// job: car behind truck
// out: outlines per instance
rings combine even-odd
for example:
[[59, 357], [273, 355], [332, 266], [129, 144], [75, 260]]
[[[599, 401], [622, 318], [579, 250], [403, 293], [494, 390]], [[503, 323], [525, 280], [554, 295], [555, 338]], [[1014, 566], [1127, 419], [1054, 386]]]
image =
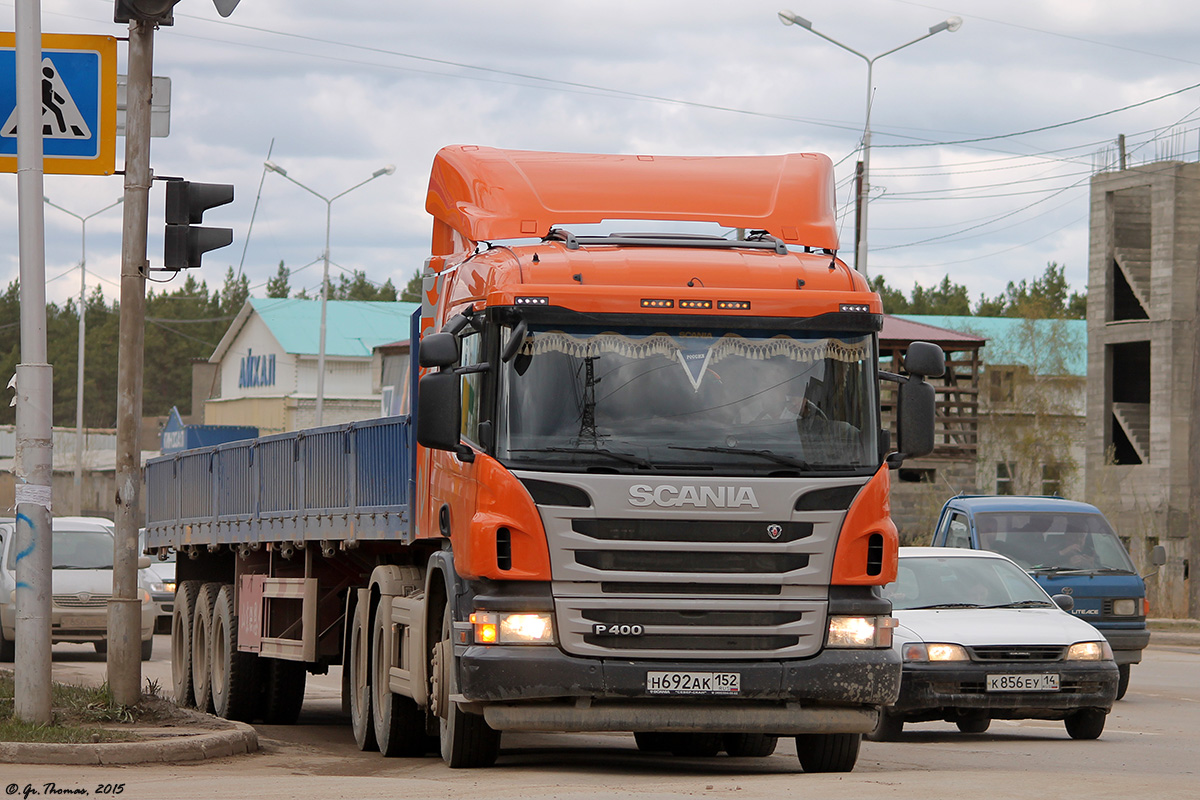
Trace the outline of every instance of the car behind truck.
[[[1029, 572], [1050, 595], [1068, 594], [1073, 600], [1072, 614], [1089, 622], [1104, 635], [1113, 651], [1119, 672], [1117, 699], [1122, 699], [1128, 688], [1131, 664], [1139, 663], [1151, 636], [1146, 624], [1149, 606], [1143, 581], [1128, 554], [1103, 514], [1095, 506], [1054, 496], [958, 496], [950, 499], [943, 507], [932, 545], [992, 550], [1008, 556]], [[1155, 565], [1165, 564], [1165, 548], [1157, 545], [1151, 557]]]
[[[877, 369], [881, 303], [862, 277], [837, 259], [831, 161], [821, 155], [697, 158], [536, 153], [463, 146], [442, 149], [432, 167], [427, 206], [435, 221], [422, 310], [412, 323], [421, 366], [416, 413], [193, 450], [153, 460], [146, 469], [148, 550], [179, 550], [172, 644], [176, 696], [231, 718], [295, 721], [307, 674], [342, 664], [344, 697], [358, 746], [393, 756], [439, 751], [450, 767], [485, 767], [497, 759], [502, 731], [632, 731], [643, 749], [767, 756], [781, 735], [795, 736], [801, 765], [808, 771], [850, 770], [862, 737], [899, 690], [899, 661], [890, 647], [891, 607], [878, 590], [896, 576], [897, 533], [889, 515], [889, 472], [904, 456], [928, 453], [933, 443], [933, 388], [922, 379], [942, 372], [942, 351], [926, 342], [910, 345], [903, 377]], [[614, 219], [702, 221], [744, 231], [739, 238], [675, 233], [574, 234], [567, 227]], [[899, 382], [898, 442], [881, 429], [879, 380]]]

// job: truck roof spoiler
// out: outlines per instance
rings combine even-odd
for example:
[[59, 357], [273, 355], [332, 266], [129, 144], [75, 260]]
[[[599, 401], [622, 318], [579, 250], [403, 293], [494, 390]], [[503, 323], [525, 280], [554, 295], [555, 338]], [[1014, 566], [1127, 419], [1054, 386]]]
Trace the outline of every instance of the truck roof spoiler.
[[823, 154], [801, 153], [770, 156], [730, 156], [708, 157], [580, 154], [506, 150], [468, 145], [443, 147], [435, 156], [425, 208], [435, 219], [431, 253], [435, 256], [450, 255], [468, 242], [547, 237], [552, 225], [593, 223], [622, 219], [714, 222], [727, 227], [764, 230], [789, 244], [832, 250], [838, 249], [832, 162]]

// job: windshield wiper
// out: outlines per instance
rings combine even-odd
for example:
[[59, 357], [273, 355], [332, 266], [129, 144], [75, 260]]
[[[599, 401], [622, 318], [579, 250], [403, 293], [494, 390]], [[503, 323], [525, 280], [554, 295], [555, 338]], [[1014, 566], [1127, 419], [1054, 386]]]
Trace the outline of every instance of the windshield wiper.
[[986, 608], [1022, 608], [1049, 607], [1053, 605], [1042, 600], [1030, 599], [1017, 601], [997, 605], [983, 606]]
[[753, 455], [772, 461], [776, 463], [803, 469], [812, 469], [811, 465], [807, 462], [787, 456], [778, 454], [770, 450], [717, 446], [668, 446], [668, 449], [674, 449], [690, 451]]
[[938, 604], [900, 609], [901, 610], [924, 610], [943, 609], [966, 608], [981, 608], [981, 605], [974, 603], [946, 603], [942, 604]]
[[585, 454], [589, 455], [594, 454], [608, 457], [613, 459], [645, 468], [653, 468], [654, 464], [648, 460], [632, 454], [594, 448], [542, 447], [542, 448], [509, 449], [509, 453], [539, 453], [543, 452], [556, 453]]
[[1125, 568], [1097, 567], [1076, 568], [1068, 567], [1049, 567], [1039, 566], [1030, 568], [1030, 571], [1041, 574], [1054, 574], [1058, 575], [1069, 574], [1090, 574], [1105, 573], [1136, 574]]

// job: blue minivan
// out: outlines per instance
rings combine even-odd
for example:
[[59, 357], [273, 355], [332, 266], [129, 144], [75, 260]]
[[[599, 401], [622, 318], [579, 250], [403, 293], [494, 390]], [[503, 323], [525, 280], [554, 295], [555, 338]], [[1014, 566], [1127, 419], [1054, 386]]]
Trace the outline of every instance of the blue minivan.
[[[1144, 584], [1127, 552], [1102, 513], [1095, 506], [1058, 497], [1016, 496], [954, 496], [944, 505], [933, 538], [932, 545], [989, 550], [1008, 556], [1030, 573], [1050, 595], [1067, 595], [1073, 598], [1071, 613], [1091, 623], [1106, 637], [1114, 653], [1119, 671], [1118, 699], [1123, 697], [1128, 687], [1131, 664], [1139, 663], [1151, 636], [1145, 622], [1148, 611]], [[1165, 549], [1157, 545], [1151, 558], [1156, 566], [1166, 562]]]

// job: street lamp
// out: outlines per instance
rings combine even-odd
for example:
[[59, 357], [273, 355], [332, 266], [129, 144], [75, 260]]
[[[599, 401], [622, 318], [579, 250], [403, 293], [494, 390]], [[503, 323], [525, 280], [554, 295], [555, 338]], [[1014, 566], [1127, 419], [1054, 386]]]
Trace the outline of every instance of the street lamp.
[[395, 165], [388, 165], [373, 172], [371, 176], [336, 195], [327, 198], [289, 175], [285, 169], [267, 159], [263, 164], [267, 170], [278, 174], [326, 203], [327, 207], [327, 218], [325, 244], [323, 259], [323, 278], [321, 296], [321, 317], [320, 326], [315, 424], [319, 427], [323, 422], [326, 340], [326, 313], [329, 276], [331, 211], [332, 203], [350, 192], [381, 176], [394, 174]]
[[86, 216], [82, 216], [52, 202], [49, 198], [44, 196], [43, 199], [46, 204], [81, 221], [81, 245], [79, 310], [78, 341], [76, 434], [74, 486], [78, 513], [83, 514], [82, 473], [83, 443], [83, 406], [84, 384], [85, 342], [86, 274], [86, 224], [89, 219], [115, 207], [123, 202], [123, 196], [105, 207]]
[[867, 273], [867, 247], [870, 150], [871, 133], [870, 128], [870, 116], [872, 100], [872, 79], [873, 65], [875, 61], [943, 31], [956, 32], [962, 25], [962, 18], [955, 16], [943, 21], [929, 28], [928, 33], [873, 57], [868, 56], [814, 29], [812, 22], [790, 11], [785, 10], [777, 13], [780, 20], [785, 26], [797, 25], [825, 40], [863, 59], [867, 64], [867, 98], [863, 142], [863, 170], [862, 181], [858, 199], [860, 216], [859, 240], [856, 255], [856, 267], [865, 277]]

